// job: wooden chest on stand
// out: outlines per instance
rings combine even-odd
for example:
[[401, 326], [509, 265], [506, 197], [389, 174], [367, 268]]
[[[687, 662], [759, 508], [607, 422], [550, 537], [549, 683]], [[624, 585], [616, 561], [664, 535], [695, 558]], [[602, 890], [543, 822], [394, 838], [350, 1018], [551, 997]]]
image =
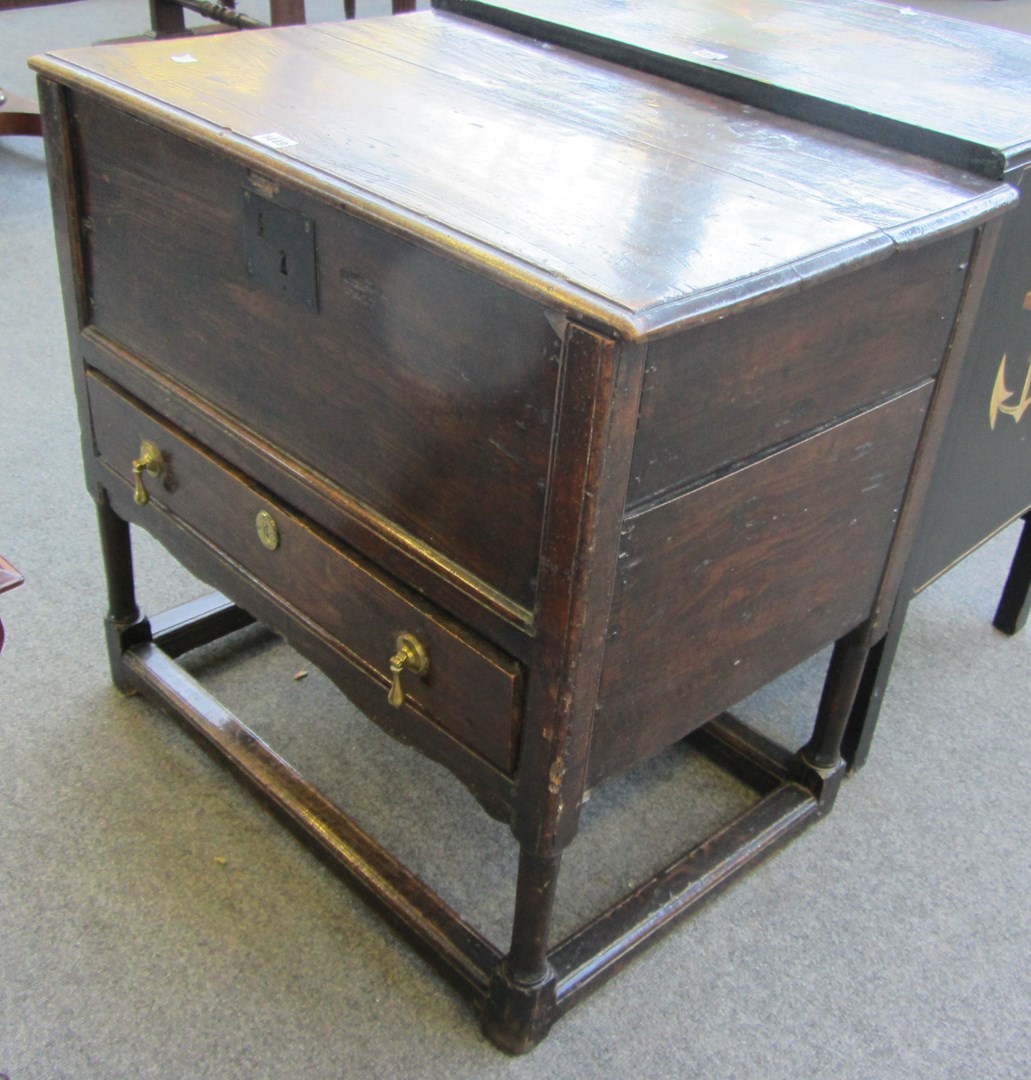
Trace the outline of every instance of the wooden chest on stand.
[[1000, 234], [979, 316], [971, 334], [968, 361], [953, 404], [892, 627], [873, 653], [845, 740], [845, 754], [854, 769], [866, 758], [909, 600], [990, 537], [1023, 515], [1023, 532], [993, 625], [1012, 635], [1024, 625], [1031, 605], [1031, 370], [1031, 58], [1031, 37], [872, 0], [771, 0], [737, 5], [720, 0], [578, 0], [558, 5], [537, 0], [436, 0], [439, 6], [745, 102], [1009, 182], [1025, 195]]
[[[889, 617], [962, 360], [999, 214], [1015, 197], [1006, 186], [439, 12], [396, 19], [262, 31], [194, 41], [90, 49], [37, 57], [88, 486], [97, 502], [109, 593], [108, 638], [115, 681], [149, 696], [206, 736], [338, 864], [380, 900], [482, 1007], [486, 1033], [508, 1051], [528, 1050], [564, 1011], [684, 913], [830, 808], [843, 769], [839, 743], [868, 650]], [[253, 619], [262, 620], [325, 671], [374, 722], [448, 767], [513, 832], [521, 852], [510, 943], [488, 941], [192, 680], [175, 658]], [[589, 791], [686, 736], [759, 793], [754, 807], [565, 940], [552, 941], [549, 922], [560, 863]], [[733, 703], [831, 643], [835, 651], [810, 742], [783, 749], [723, 713]], [[136, 608], [128, 525], [145, 528], [221, 595], [147, 620]]]

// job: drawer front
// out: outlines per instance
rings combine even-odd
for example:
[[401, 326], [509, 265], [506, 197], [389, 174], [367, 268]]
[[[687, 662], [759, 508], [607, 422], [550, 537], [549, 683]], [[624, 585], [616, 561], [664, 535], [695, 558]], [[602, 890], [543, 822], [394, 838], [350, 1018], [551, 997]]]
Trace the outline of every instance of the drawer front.
[[423, 646], [430, 665], [424, 676], [405, 670], [400, 677], [405, 699], [402, 709], [415, 709], [493, 765], [509, 773], [514, 771], [522, 692], [520, 666], [373, 569], [168, 425], [124, 396], [100, 375], [89, 375], [88, 388], [96, 450], [103, 464], [127, 485], [135, 485], [131, 463], [141, 457], [141, 444], [149, 441], [161, 454], [163, 471], [156, 477], [144, 471], [139, 478], [148, 496], [138, 518], [145, 527], [148, 514], [165, 514], [195, 533], [339, 643], [356, 668], [381, 684], [385, 703], [391, 681], [390, 666], [400, 634], [411, 634]]
[[641, 505], [673, 493], [699, 479], [771, 447], [780, 445], [912, 386], [936, 372], [947, 347], [970, 256], [970, 234], [908, 252], [798, 294], [658, 342], [650, 348], [628, 496], [631, 505]]
[[399, 533], [418, 549], [423, 564], [448, 563], [527, 610], [534, 608], [561, 341], [542, 307], [345, 211], [253, 174], [227, 159], [78, 94], [72, 101], [85, 227], [83, 239], [91, 323], [97, 330], [323, 478], [388, 536]]
[[931, 390], [925, 385], [629, 520], [625, 527], [591, 751], [590, 779], [593, 784], [657, 752], [840, 637], [867, 619], [882, 575]]

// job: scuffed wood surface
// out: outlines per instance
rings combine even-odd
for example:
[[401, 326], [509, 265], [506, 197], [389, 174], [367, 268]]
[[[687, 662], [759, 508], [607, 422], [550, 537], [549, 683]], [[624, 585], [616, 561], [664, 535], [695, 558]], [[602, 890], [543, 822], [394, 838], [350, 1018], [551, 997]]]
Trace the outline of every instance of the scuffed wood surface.
[[[969, 221], [1005, 202], [1007, 195], [969, 176], [670, 83], [431, 11], [399, 20], [289, 28], [191, 41], [187, 50], [169, 42], [79, 50], [36, 59], [37, 69], [74, 85], [98, 89], [129, 111], [244, 158], [247, 163], [347, 198], [355, 209], [407, 231], [515, 287], [613, 323], [632, 336], [708, 311], [715, 305], [785, 288], [879, 254], [950, 222]], [[273, 132], [290, 141], [279, 150], [255, 138]]]
[[[852, 132], [865, 122], [873, 139], [877, 118], [891, 120], [912, 129], [901, 145], [914, 146], [915, 132], [923, 131], [945, 136], [948, 142], [983, 148], [1001, 170], [1013, 158], [1031, 153], [1031, 37], [920, 11], [907, 5], [857, 0], [569, 0], [560, 4], [547, 0], [507, 0], [501, 5], [482, 0], [437, 0], [437, 6], [601, 54], [650, 69], [672, 60], [692, 84], [725, 89], [755, 103], [770, 104], [776, 90], [796, 95], [794, 102], [778, 96], [776, 108], [789, 107], [794, 115], [847, 122]], [[831, 102], [853, 113], [827, 113], [821, 106]], [[947, 149], [943, 140], [929, 140], [926, 148]]]

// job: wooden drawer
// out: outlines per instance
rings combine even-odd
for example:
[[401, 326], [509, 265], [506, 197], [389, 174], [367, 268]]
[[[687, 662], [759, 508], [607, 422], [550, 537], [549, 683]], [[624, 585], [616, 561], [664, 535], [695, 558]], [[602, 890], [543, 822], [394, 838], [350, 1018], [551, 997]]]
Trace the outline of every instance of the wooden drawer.
[[[493, 765], [508, 773], [514, 772], [522, 693], [522, 671], [515, 662], [448, 619], [349, 552], [148, 411], [127, 398], [104, 377], [92, 372], [87, 380], [96, 452], [105, 466], [127, 485], [133, 485], [132, 461], [140, 456], [142, 440], [150, 441], [160, 452], [165, 466], [160, 477], [141, 476], [149, 498], [140, 510], [140, 523], [146, 526], [148, 514], [170, 515], [183, 528], [194, 533], [264, 585], [286, 605], [333, 637], [358, 670], [382, 685], [384, 704], [390, 682], [389, 667], [399, 633], [412, 633], [425, 648], [430, 668], [423, 678], [406, 671], [402, 676], [406, 709], [415, 709]], [[258, 514], [268, 514], [274, 522], [278, 541], [273, 550], [265, 545], [257, 527]]]
[[362, 219], [345, 204], [333, 207], [181, 138], [77, 94], [73, 104], [82, 185], [83, 247], [89, 286], [89, 325], [321, 477], [382, 534], [403, 535], [425, 563], [448, 563], [530, 613], [534, 607], [562, 338], [541, 306]]
[[961, 235], [946, 242], [899, 254], [886, 266], [882, 263], [818, 286], [776, 303], [661, 340], [650, 347], [628, 495], [629, 504], [639, 506], [675, 493], [689, 483], [897, 393], [936, 373], [948, 344], [954, 311], [964, 284], [970, 253], [970, 235]]

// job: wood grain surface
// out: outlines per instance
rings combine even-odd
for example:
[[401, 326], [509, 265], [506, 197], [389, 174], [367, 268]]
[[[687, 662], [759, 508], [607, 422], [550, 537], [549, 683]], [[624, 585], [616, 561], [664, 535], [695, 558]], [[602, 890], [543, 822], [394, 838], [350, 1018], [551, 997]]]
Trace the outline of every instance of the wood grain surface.
[[648, 757], [860, 624], [868, 615], [878, 587], [931, 390], [928, 384], [637, 516], [625, 526], [591, 749], [591, 784]]
[[[69, 52], [35, 59], [36, 68], [67, 83], [91, 86], [128, 111], [339, 201], [543, 301], [612, 325], [631, 337], [668, 327], [728, 303], [785, 290], [928, 234], [945, 222], [960, 227], [997, 208], [1011, 196], [974, 178], [804, 125], [759, 122], [753, 109], [585, 57], [542, 48], [523, 38], [429, 11], [393, 21], [286, 28], [192, 41], [186, 54], [167, 41]], [[785, 146], [805, 168], [784, 166]], [[271, 133], [287, 143], [277, 149], [260, 141]]]
[[559, 4], [544, 0], [435, 0], [438, 6], [589, 51], [624, 63], [685, 78], [688, 82], [871, 138], [892, 137], [893, 144], [945, 155], [945, 159], [999, 175], [1031, 153], [1031, 40], [1027, 36], [921, 11], [907, 5], [858, 0], [572, 0]]
[[[521, 701], [521, 674], [518, 666], [361, 561], [167, 425], [133, 403], [102, 378], [90, 376], [88, 385], [97, 449], [104, 467], [125, 484], [132, 485], [131, 466], [144, 438], [156, 444], [166, 462], [162, 477], [143, 476], [149, 498], [141, 513], [147, 517], [169, 515], [210, 544], [339, 643], [351, 662], [378, 686], [385, 701], [396, 637], [401, 632], [413, 633], [427, 649], [431, 667], [425, 678], [403, 675], [407, 711], [413, 707], [498, 768], [511, 773], [514, 769]], [[271, 551], [262, 544], [255, 525], [256, 514], [270, 512], [278, 527], [279, 546]]]

